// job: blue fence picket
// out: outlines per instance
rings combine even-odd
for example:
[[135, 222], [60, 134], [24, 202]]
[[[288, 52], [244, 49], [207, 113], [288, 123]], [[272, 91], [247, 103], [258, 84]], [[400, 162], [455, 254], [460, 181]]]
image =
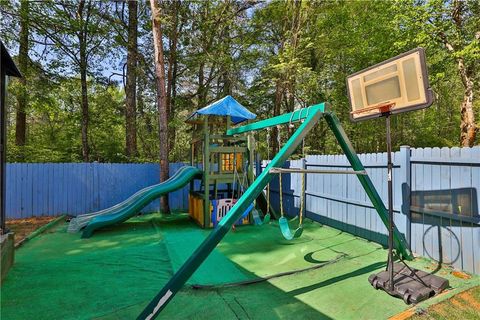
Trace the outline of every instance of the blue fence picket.
[[[429, 182], [425, 184], [425, 190], [432, 190], [439, 189], [440, 187], [441, 166], [425, 165], [424, 175], [423, 179]], [[427, 237], [429, 241], [428, 245], [430, 249], [430, 254], [433, 259], [439, 261], [441, 256], [440, 251], [444, 246], [440, 246], [440, 239], [445, 239], [442, 237], [438, 237], [438, 232], [432, 231], [436, 228], [432, 228], [431, 232], [426, 233], [425, 237]], [[440, 156], [441, 152], [439, 148], [428, 148], [428, 152], [430, 152], [430, 157], [434, 158]], [[443, 222], [442, 218], [440, 218], [439, 227], [442, 233], [443, 228], [441, 226]], [[448, 251], [443, 250], [442, 257], [444, 254], [448, 255]], [[444, 247], [450, 247], [448, 245]]]

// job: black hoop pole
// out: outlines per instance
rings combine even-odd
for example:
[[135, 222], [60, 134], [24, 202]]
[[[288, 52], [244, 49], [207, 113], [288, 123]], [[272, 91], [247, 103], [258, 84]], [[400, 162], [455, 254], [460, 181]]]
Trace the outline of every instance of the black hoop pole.
[[389, 217], [388, 240], [388, 266], [387, 266], [389, 273], [389, 289], [392, 293], [394, 290], [394, 273], [393, 250], [393, 231], [394, 225], [393, 218], [393, 167], [392, 158], [391, 151], [392, 153], [391, 139], [390, 112], [385, 112], [386, 126], [386, 131], [387, 153], [387, 166], [388, 188], [388, 211]]

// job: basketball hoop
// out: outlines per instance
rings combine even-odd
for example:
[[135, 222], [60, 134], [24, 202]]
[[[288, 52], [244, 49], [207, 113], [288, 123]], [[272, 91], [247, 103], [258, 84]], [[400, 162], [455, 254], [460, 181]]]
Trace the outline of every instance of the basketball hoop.
[[395, 114], [419, 109], [429, 107], [433, 102], [433, 94], [428, 82], [428, 77], [425, 59], [425, 54], [423, 48], [418, 48], [400, 55], [355, 73], [347, 77], [347, 87], [349, 100], [351, 108], [350, 116], [352, 121], [360, 121], [383, 116], [387, 114]]
[[[433, 94], [429, 85], [424, 52], [423, 48], [417, 48], [360, 71], [347, 77], [348, 96], [351, 107], [350, 117], [352, 121], [357, 121], [381, 117], [385, 117], [387, 156], [388, 212], [388, 252], [387, 269], [383, 275], [384, 282], [382, 288], [391, 295], [404, 296], [399, 292], [413, 292], [419, 288], [419, 284], [413, 284], [406, 290], [398, 290], [395, 281], [404, 282], [404, 277], [400, 280], [395, 278], [394, 271], [393, 244], [394, 221], [393, 206], [393, 169], [390, 115], [429, 107], [433, 102]], [[377, 289], [378, 279], [377, 275], [372, 275], [369, 280], [373, 286]], [[429, 287], [422, 280], [425, 289]], [[403, 299], [408, 303], [409, 297]]]

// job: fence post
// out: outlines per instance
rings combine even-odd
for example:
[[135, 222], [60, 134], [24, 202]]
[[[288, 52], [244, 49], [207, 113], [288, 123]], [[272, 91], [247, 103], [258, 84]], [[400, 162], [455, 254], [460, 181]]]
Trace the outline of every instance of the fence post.
[[411, 156], [411, 151], [409, 146], [400, 146], [400, 174], [399, 178], [401, 182], [402, 201], [401, 208], [401, 213], [405, 216], [405, 220], [406, 239], [409, 246], [411, 246], [411, 220], [410, 203], [411, 181], [411, 162], [410, 164]]

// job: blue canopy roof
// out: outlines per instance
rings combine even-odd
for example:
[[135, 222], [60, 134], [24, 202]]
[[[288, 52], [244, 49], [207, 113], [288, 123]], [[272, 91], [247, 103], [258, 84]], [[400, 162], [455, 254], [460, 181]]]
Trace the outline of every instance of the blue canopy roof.
[[255, 119], [256, 115], [244, 107], [232, 97], [228, 94], [227, 96], [205, 107], [194, 112], [194, 114], [210, 115], [227, 116], [231, 116], [231, 119], [234, 124], [237, 124], [246, 120]]

